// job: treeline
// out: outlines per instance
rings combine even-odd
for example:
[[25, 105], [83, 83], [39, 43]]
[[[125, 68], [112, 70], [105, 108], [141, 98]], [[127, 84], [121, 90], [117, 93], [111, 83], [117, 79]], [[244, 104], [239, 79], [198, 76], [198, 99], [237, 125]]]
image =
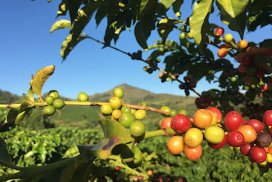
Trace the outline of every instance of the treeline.
[[5, 91], [1, 89], [0, 90], [0, 102], [3, 104], [8, 104], [18, 101], [21, 97], [17, 95], [11, 93], [7, 91]]

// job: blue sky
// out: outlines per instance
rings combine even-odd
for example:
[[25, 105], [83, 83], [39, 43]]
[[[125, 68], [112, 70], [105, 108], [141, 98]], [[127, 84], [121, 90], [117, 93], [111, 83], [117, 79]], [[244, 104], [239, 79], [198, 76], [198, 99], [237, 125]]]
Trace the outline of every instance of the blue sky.
[[[158, 77], [158, 72], [150, 75], [143, 71], [144, 64], [140, 62], [130, 60], [127, 56], [108, 48], [102, 50], [100, 45], [90, 40], [86, 40], [82, 42], [77, 46], [63, 63], [59, 53], [61, 44], [68, 32], [63, 30], [50, 34], [49, 30], [51, 26], [56, 20], [56, 12], [58, 8], [58, 0], [53, 0], [51, 4], [44, 0], [38, 0], [34, 1], [26, 0], [4, 0], [1, 2], [0, 13], [1, 20], [0, 37], [1, 42], [0, 57], [1, 68], [0, 77], [0, 89], [7, 90], [20, 95], [27, 92], [32, 74], [42, 67], [53, 64], [57, 66], [54, 74], [47, 82], [44, 87], [43, 93], [53, 89], [59, 90], [62, 95], [74, 98], [79, 91], [84, 91], [90, 94], [106, 91], [120, 84], [125, 83], [158, 93], [168, 93], [180, 95], [184, 95], [183, 91], [179, 91], [177, 82], [161, 83]], [[135, 40], [133, 31], [123, 34], [117, 44], [118, 47], [126, 51], [131, 52], [140, 49]], [[103, 41], [103, 27], [96, 28], [93, 24], [87, 27], [86, 32], [92, 36], [97, 38]], [[253, 40], [258, 41], [268, 36], [271, 31], [271, 27], [265, 29], [257, 35], [249, 34], [245, 36], [248, 40]], [[201, 82], [198, 86], [197, 90], [201, 91], [207, 88], [207, 82]], [[183, 12], [183, 16], [188, 16], [191, 12]], [[154, 41], [156, 37], [151, 37], [150, 42]]]

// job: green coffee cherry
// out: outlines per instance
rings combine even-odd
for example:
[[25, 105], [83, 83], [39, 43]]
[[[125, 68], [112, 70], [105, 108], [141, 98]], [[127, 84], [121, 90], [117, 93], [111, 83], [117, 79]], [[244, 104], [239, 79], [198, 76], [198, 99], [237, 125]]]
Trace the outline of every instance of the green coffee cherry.
[[51, 105], [48, 105], [44, 107], [42, 111], [43, 115], [48, 116], [52, 116], [56, 111], [55, 107]]
[[53, 103], [53, 106], [57, 109], [62, 109], [63, 108], [65, 104], [63, 100], [61, 99], [55, 99]]

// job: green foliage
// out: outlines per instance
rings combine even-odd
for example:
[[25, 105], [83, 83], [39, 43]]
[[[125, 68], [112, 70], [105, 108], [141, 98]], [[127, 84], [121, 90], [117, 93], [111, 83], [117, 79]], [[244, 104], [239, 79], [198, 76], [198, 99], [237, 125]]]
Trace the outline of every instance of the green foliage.
[[[242, 39], [245, 31], [256, 31], [257, 28], [271, 25], [271, 19], [272, 1], [270, 0], [263, 3], [259, 1], [239, 0], [224, 1], [220, 0], [215, 1], [211, 0], [193, 1], [194, 6], [189, 17], [181, 17], [181, 13], [185, 7], [185, 3], [181, 0], [171, 1], [144, 0], [140, 1], [84, 1], [80, 0], [76, 2], [68, 1], [61, 1], [59, 8], [60, 16], [64, 15], [69, 12], [72, 28], [62, 47], [61, 54], [64, 60], [76, 44], [81, 40], [82, 30], [94, 17], [96, 25], [100, 25], [102, 20], [106, 19], [107, 25], [105, 29], [104, 40], [104, 47], [110, 46], [112, 41], [116, 42], [124, 31], [134, 28], [134, 35], [138, 43], [141, 47], [150, 52], [147, 59], [140, 57], [138, 58], [146, 63], [145, 71], [149, 73], [162, 69], [158, 67], [158, 60], [163, 60], [165, 67], [163, 70], [164, 74], [160, 79], [163, 83], [168, 80], [182, 82], [178, 76], [188, 76], [196, 82], [202, 79], [212, 82], [219, 83], [220, 90], [217, 91], [216, 101], [208, 101], [220, 107], [226, 112], [232, 109], [233, 105], [237, 105], [237, 100], [241, 101], [241, 108], [244, 115], [255, 112], [245, 112], [254, 101], [255, 97], [261, 92], [261, 87], [257, 82], [262, 82], [272, 88], [271, 75], [271, 55], [258, 52], [253, 53], [238, 49], [237, 45], [238, 39], [227, 43], [223, 41], [222, 37], [215, 36], [214, 32], [215, 28], [221, 26], [212, 23], [209, 17], [215, 14], [213, 12], [219, 12], [221, 22], [227, 25], [229, 29], [238, 32]], [[237, 57], [247, 54], [253, 59], [246, 73], [241, 73], [237, 66], [237, 62], [241, 65], [242, 60]], [[213, 45], [218, 49], [224, 47], [228, 47], [228, 55], [233, 58], [219, 58], [210, 50]], [[247, 99], [236, 99], [245, 93], [240, 89], [245, 86], [255, 88], [246, 91]], [[161, 39], [150, 45], [148, 39], [152, 35], [156, 33]], [[262, 48], [268, 48], [268, 44], [249, 42], [249, 46], [255, 46]], [[269, 107], [268, 101], [266, 101], [259, 104], [262, 112]], [[231, 91], [235, 96], [227, 103], [224, 97]], [[190, 95], [190, 92], [196, 92], [193, 88], [184, 89], [185, 95]], [[264, 100], [271, 100], [271, 88], [268, 93], [262, 94], [267, 98]], [[238, 78], [236, 83], [230, 83], [229, 78], [234, 76]], [[261, 64], [255, 57], [259, 56], [266, 60]], [[185, 37], [179, 40], [179, 34], [188, 35]], [[198, 95], [202, 98], [204, 93]], [[133, 54], [128, 54], [134, 59]], [[175, 15], [169, 11], [173, 10]], [[84, 38], [91, 38], [89, 35]], [[269, 39], [262, 42], [269, 42]], [[73, 42], [71, 45], [67, 42]], [[251, 118], [256, 117], [252, 115]]]
[[17, 95], [11, 93], [7, 91], [1, 90], [0, 88], [0, 99], [1, 103], [5, 104], [3, 103], [7, 103], [6, 104], [14, 103], [20, 99], [21, 98]]
[[0, 137], [6, 141], [8, 149], [13, 161], [16, 165], [23, 166], [41, 165], [42, 164], [51, 163], [61, 159], [69, 148], [71, 148], [81, 144], [88, 144], [97, 143], [102, 136], [99, 130], [89, 129], [80, 129], [64, 128], [41, 130], [35, 130], [21, 129], [17, 128], [5, 133], [1, 133]]
[[190, 18], [190, 32], [191, 32], [196, 43], [199, 44], [204, 42], [205, 44], [206, 40], [206, 35], [208, 30], [207, 25], [206, 25], [208, 21], [209, 15], [211, 12], [211, 11], [213, 0], [203, 0], [198, 3], [195, 4], [194, 7], [193, 13]]

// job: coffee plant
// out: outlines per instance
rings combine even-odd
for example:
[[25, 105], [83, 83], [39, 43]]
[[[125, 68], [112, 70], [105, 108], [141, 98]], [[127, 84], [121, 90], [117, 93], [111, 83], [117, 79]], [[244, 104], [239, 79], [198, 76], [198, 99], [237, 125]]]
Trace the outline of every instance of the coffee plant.
[[[125, 92], [120, 88], [114, 88], [112, 97], [107, 102], [89, 101], [88, 95], [82, 91], [78, 95], [78, 100], [62, 100], [57, 90], [51, 90], [46, 98], [42, 98], [42, 89], [45, 82], [55, 71], [54, 64], [38, 70], [30, 82], [30, 87], [22, 103], [14, 104], [0, 104], [0, 108], [4, 109], [0, 114], [0, 132], [5, 132], [10, 130], [21, 121], [33, 109], [41, 106], [43, 115], [50, 116], [64, 107], [75, 106], [83, 106], [100, 107], [100, 118], [99, 122], [105, 135], [100, 140], [93, 144], [78, 145], [73, 155], [62, 156], [63, 160], [54, 161], [46, 165], [28, 166], [24, 164], [25, 159], [18, 156], [20, 163], [14, 164], [3, 136], [0, 141], [1, 146], [0, 164], [5, 167], [7, 174], [1, 176], [0, 180], [21, 179], [25, 181], [93, 181], [114, 180], [141, 181], [156, 180], [154, 171], [161, 172], [153, 167], [148, 168], [150, 161], [160, 159], [158, 155], [152, 151], [142, 152], [145, 147], [141, 147], [142, 141], [154, 137], [168, 137], [164, 145], [169, 153], [177, 158], [184, 157], [191, 163], [184, 163], [192, 165], [204, 155], [204, 148], [220, 149], [227, 145], [235, 152], [247, 156], [250, 161], [257, 164], [264, 171], [271, 171], [272, 159], [272, 66], [272, 39], [266, 39], [258, 43], [244, 39], [244, 31], [253, 32], [265, 26], [271, 26], [272, 1], [238, 0], [227, 1], [219, 0], [207, 0], [191, 1], [194, 5], [190, 16], [182, 20], [183, 0], [143, 0], [139, 1], [127, 0], [114, 0], [110, 1], [98, 0], [61, 0], [57, 13], [58, 17], [67, 17], [58, 20], [52, 25], [50, 32], [65, 28], [70, 29], [69, 34], [62, 43], [60, 54], [64, 60], [80, 41], [89, 39], [126, 55], [145, 64], [144, 71], [150, 74], [158, 71], [160, 81], [177, 81], [181, 90], [188, 96], [192, 92], [197, 95], [195, 102], [198, 110], [191, 116], [171, 110], [169, 106], [154, 108], [145, 104], [137, 105], [123, 103], [122, 98]], [[116, 43], [123, 32], [130, 29], [134, 29], [134, 35], [139, 45], [143, 49], [130, 53], [111, 45], [112, 41]], [[107, 20], [103, 42], [82, 31], [95, 18], [95, 26], [99, 26], [103, 19]], [[150, 131], [146, 130], [145, 119], [149, 111], [165, 116], [160, 122], [159, 129]], [[219, 87], [208, 90], [201, 93], [197, 92], [197, 82], [202, 79], [218, 83]], [[44, 163], [52, 157], [52, 151], [42, 148], [41, 156], [34, 164]], [[230, 180], [223, 169], [213, 174], [215, 180], [221, 180], [220, 175]], [[156, 33], [160, 38], [154, 44], [150, 44], [147, 38]], [[219, 11], [220, 17], [219, 23], [212, 22], [209, 17]], [[46, 143], [43, 139], [37, 137], [37, 148]], [[260, 180], [249, 174], [242, 180], [249, 180], [248, 175], [251, 179]], [[239, 37], [235, 36], [227, 31], [237, 32]], [[222, 27], [223, 23], [227, 26], [228, 31]], [[206, 175], [202, 180], [210, 180]], [[30, 155], [36, 155], [34, 151]], [[57, 143], [49, 145], [60, 145]]]
[[[124, 91], [119, 87], [114, 89], [108, 102], [99, 102], [89, 101], [88, 95], [83, 92], [79, 92], [77, 100], [62, 100], [57, 90], [49, 91], [46, 98], [42, 98], [42, 88], [46, 81], [55, 72], [55, 66], [51, 65], [37, 71], [30, 82], [30, 86], [23, 103], [13, 104], [1, 104], [0, 108], [9, 108], [6, 118], [1, 124], [0, 129], [5, 135], [1, 135], [1, 156], [0, 163], [5, 167], [2, 173], [7, 174], [1, 176], [0, 180], [20, 179], [34, 181], [54, 180], [61, 181], [79, 181], [116, 179], [134, 181], [144, 181], [158, 177], [154, 176], [150, 162], [158, 158], [158, 154], [151, 152], [141, 152], [144, 147], [140, 145], [146, 138], [168, 136], [164, 146], [169, 153], [177, 157], [183, 156], [191, 161], [197, 161], [202, 157], [203, 147], [217, 149], [222, 148], [226, 145], [239, 149], [242, 154], [249, 157], [250, 161], [255, 162], [269, 170], [272, 160], [271, 131], [272, 113], [271, 109], [266, 111], [262, 120], [253, 119], [246, 121], [238, 111], [230, 111], [223, 117], [222, 113], [216, 106], [197, 110], [191, 118], [184, 113], [171, 112], [171, 107], [163, 106], [159, 109], [151, 107], [145, 104], [139, 105], [126, 104], [122, 102]], [[100, 118], [99, 122], [104, 132], [104, 137], [99, 137], [99, 133], [85, 133], [86, 137], [90, 137], [93, 141], [86, 141], [81, 145], [80, 133], [73, 137], [67, 133], [48, 135], [46, 131], [35, 138], [29, 136], [38, 134], [34, 131], [29, 133], [11, 128], [19, 124], [27, 114], [37, 107], [42, 107], [41, 114], [47, 116], [53, 115], [56, 111], [68, 106], [100, 106]], [[149, 112], [155, 112], [164, 116], [160, 122], [157, 130], [146, 131], [144, 120]], [[75, 142], [70, 143], [61, 138], [76, 138]], [[16, 133], [16, 138], [8, 138]], [[94, 171], [105, 171], [98, 173]], [[76, 148], [75, 144], [79, 144]]]

